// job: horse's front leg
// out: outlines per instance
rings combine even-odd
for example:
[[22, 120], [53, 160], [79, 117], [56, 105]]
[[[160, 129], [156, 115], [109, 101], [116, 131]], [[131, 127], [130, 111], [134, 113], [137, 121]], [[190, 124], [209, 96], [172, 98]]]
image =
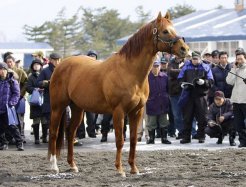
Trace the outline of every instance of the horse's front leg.
[[122, 150], [124, 143], [123, 128], [124, 130], [124, 113], [122, 109], [120, 107], [113, 112], [113, 121], [115, 132], [115, 138], [117, 151], [116, 156], [115, 166], [116, 166], [118, 172], [124, 177], [125, 177], [125, 173], [123, 168], [122, 165]]
[[130, 147], [129, 158], [128, 162], [131, 167], [131, 173], [134, 174], [138, 174], [139, 172], [139, 171], [135, 163], [136, 152], [137, 134], [137, 130], [141, 120], [143, 116], [144, 108], [143, 108], [136, 112], [132, 112], [127, 116], [129, 116], [130, 134]]

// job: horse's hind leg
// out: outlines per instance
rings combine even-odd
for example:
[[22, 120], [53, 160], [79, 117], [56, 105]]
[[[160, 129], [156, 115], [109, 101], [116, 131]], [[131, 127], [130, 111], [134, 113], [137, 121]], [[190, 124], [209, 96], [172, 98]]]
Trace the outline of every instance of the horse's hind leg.
[[62, 108], [58, 108], [55, 110], [53, 109], [51, 114], [51, 118], [49, 132], [49, 150], [48, 154], [50, 157], [51, 166], [51, 170], [56, 172], [57, 174], [59, 171], [57, 164], [56, 149], [56, 143], [58, 135], [58, 129], [59, 129], [62, 116], [63, 110]]
[[128, 164], [129, 163], [131, 167], [131, 173], [134, 174], [139, 173], [138, 169], [135, 163], [136, 152], [137, 134], [137, 129], [140, 124], [141, 118], [142, 120], [144, 108], [143, 108], [136, 112], [132, 112], [127, 116], [129, 116], [130, 134], [130, 148]]
[[67, 160], [70, 166], [72, 171], [77, 172], [78, 172], [78, 169], [74, 161], [73, 148], [74, 144], [73, 146], [74, 139], [77, 131], [77, 129], [81, 122], [83, 114], [83, 110], [82, 110], [75, 105], [73, 104], [69, 107], [71, 107], [71, 114], [72, 112], [70, 123], [68, 126], [67, 136], [68, 142], [68, 151]]
[[122, 154], [122, 150], [124, 143], [123, 131], [124, 125], [124, 113], [122, 109], [121, 108], [117, 108], [113, 113], [113, 121], [115, 132], [115, 138], [117, 150], [115, 165], [117, 169], [118, 172], [124, 177], [125, 177], [125, 173], [122, 166], [122, 157], [121, 159]]

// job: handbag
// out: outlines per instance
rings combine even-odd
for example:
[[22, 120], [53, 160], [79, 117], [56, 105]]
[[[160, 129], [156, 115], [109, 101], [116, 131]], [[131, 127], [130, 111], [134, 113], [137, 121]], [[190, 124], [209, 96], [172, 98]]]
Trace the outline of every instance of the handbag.
[[8, 125], [18, 125], [19, 123], [17, 116], [17, 114], [14, 106], [10, 107], [9, 108], [8, 104], [6, 104], [7, 112], [8, 121]]
[[32, 106], [41, 106], [43, 103], [43, 92], [41, 92], [37, 89], [34, 89], [30, 97], [29, 104]]
[[16, 106], [16, 110], [17, 114], [24, 114], [25, 112], [25, 103], [26, 99], [24, 97], [20, 99]]

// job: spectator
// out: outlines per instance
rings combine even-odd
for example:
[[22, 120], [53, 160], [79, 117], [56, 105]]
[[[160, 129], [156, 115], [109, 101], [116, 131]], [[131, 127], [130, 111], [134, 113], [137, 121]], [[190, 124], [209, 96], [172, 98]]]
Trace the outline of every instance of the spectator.
[[12, 73], [8, 73], [8, 66], [4, 63], [0, 63], [0, 96], [1, 94], [0, 101], [0, 150], [4, 150], [8, 149], [8, 146], [7, 141], [5, 137], [5, 131], [9, 131], [14, 138], [16, 143], [17, 150], [19, 151], [23, 151], [24, 149], [22, 137], [21, 138], [20, 132], [16, 124], [8, 124], [8, 117], [6, 107], [7, 104], [9, 107], [13, 107], [18, 103], [20, 95], [20, 90], [18, 82], [13, 78], [13, 74]]
[[167, 131], [168, 123], [167, 116], [169, 103], [168, 96], [168, 79], [166, 74], [162, 72], [160, 72], [160, 63], [159, 61], [155, 61], [152, 68], [148, 78], [149, 82], [150, 91], [148, 99], [146, 105], [147, 123], [146, 128], [148, 129], [149, 133], [149, 139], [147, 143], [148, 144], [154, 144], [155, 142], [155, 130], [157, 126], [157, 123], [159, 123], [161, 135], [161, 142], [164, 144], [171, 144], [171, 143], [167, 138]]
[[245, 123], [246, 115], [246, 94], [244, 93], [246, 89], [246, 79], [244, 78], [246, 74], [246, 56], [245, 52], [239, 52], [237, 53], [236, 54], [236, 61], [230, 72], [232, 72], [227, 75], [226, 79], [227, 83], [233, 86], [232, 92], [231, 101], [233, 104], [234, 121], [235, 123], [236, 129], [239, 135], [239, 141], [240, 143], [238, 147], [246, 147], [246, 127]]
[[[27, 79], [27, 75], [24, 70], [16, 67], [15, 58], [12, 56], [10, 55], [5, 58], [5, 59], [9, 69], [13, 70], [18, 76], [18, 80], [17, 80], [20, 86], [20, 97], [19, 102], [23, 99], [25, 100], [26, 87]], [[25, 142], [25, 136], [24, 132], [25, 126], [24, 117], [25, 113], [20, 113], [16, 112], [18, 113], [18, 117], [20, 124], [20, 131], [24, 144]], [[18, 102], [17, 106], [19, 104]]]
[[211, 68], [215, 67], [213, 66], [219, 64], [219, 51], [218, 50], [214, 50], [214, 52], [213, 50], [211, 54], [212, 56], [212, 64]]
[[222, 144], [223, 139], [225, 135], [229, 132], [229, 141], [231, 146], [235, 146], [236, 145], [235, 140], [234, 142], [236, 132], [235, 131], [233, 124], [233, 117], [234, 119], [233, 112], [233, 107], [229, 99], [225, 98], [224, 93], [221, 91], [215, 91], [214, 103], [211, 104], [209, 108], [208, 119], [208, 125], [205, 130], [206, 134], [207, 134], [212, 138], [218, 138], [217, 144]]
[[211, 90], [212, 93], [211, 94], [209, 100], [210, 98], [209, 104], [212, 104], [213, 102], [213, 98], [214, 92], [219, 90], [223, 92], [225, 96], [225, 98], [230, 98], [231, 96], [232, 90], [232, 86], [228, 84], [227, 85], [226, 78], [227, 76], [229, 71], [231, 70], [232, 64], [231, 65], [228, 61], [228, 53], [224, 51], [221, 51], [219, 54], [219, 64], [212, 69], [212, 71], [214, 79], [214, 84]]
[[[37, 80], [40, 73], [42, 69], [43, 64], [42, 63], [39, 59], [34, 59], [31, 64], [30, 67], [31, 73], [28, 78], [26, 88], [28, 93], [31, 94], [36, 89], [37, 89], [41, 92], [43, 92], [43, 89], [38, 88], [37, 84]], [[40, 106], [35, 106], [31, 105], [30, 108], [30, 119], [33, 119], [33, 124], [32, 124], [34, 135], [35, 140], [35, 144], [40, 144], [39, 137], [39, 127], [41, 121], [42, 127], [46, 126], [45, 125], [46, 121], [45, 117], [43, 117], [42, 112], [42, 107]], [[44, 132], [45, 130], [45, 129], [41, 131]]]
[[201, 59], [200, 52], [194, 51], [192, 54], [192, 60], [187, 62], [184, 66], [179, 74], [178, 78], [181, 83], [187, 83], [192, 86], [189, 89], [189, 94], [186, 99], [185, 107], [182, 108], [183, 114], [184, 123], [183, 138], [180, 142], [181, 144], [190, 143], [191, 141], [191, 136], [192, 122], [195, 116], [198, 123], [197, 138], [198, 136], [199, 143], [204, 143], [205, 139], [205, 128], [207, 124], [206, 118], [207, 112], [207, 103], [205, 97], [207, 93], [209, 88], [211, 88], [213, 82], [213, 78], [212, 73], [210, 66], [204, 63]]
[[175, 130], [176, 132], [176, 128], [179, 132], [177, 138], [177, 139], [181, 139], [182, 135], [183, 127], [183, 121], [182, 112], [179, 106], [178, 105], [178, 101], [180, 97], [181, 91], [182, 91], [180, 85], [178, 81], [178, 76], [184, 64], [183, 59], [175, 58], [172, 60], [171, 60], [168, 66], [168, 87], [169, 95], [171, 106], [172, 111], [174, 119], [174, 124]]
[[212, 61], [212, 54], [208, 52], [206, 52], [203, 56], [203, 60], [207, 62], [208, 62], [209, 65]]

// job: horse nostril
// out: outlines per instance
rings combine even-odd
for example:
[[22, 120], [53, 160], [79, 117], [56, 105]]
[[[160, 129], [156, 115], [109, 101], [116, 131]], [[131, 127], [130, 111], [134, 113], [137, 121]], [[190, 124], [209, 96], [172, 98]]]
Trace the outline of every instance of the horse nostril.
[[185, 51], [186, 49], [183, 47], [180, 48], [181, 51]]

